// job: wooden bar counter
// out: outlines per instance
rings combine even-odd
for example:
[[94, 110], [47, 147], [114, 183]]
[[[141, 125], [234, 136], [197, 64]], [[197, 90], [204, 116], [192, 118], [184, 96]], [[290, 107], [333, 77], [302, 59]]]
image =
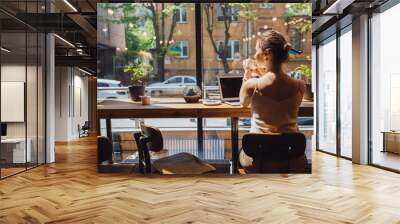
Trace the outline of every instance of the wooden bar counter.
[[[232, 159], [232, 171], [237, 172], [238, 150], [238, 133], [239, 129], [238, 122], [239, 118], [244, 117], [251, 117], [251, 112], [250, 108], [244, 108], [240, 106], [233, 106], [225, 104], [222, 104], [214, 106], [206, 106], [201, 103], [185, 103], [182, 98], [151, 98], [151, 105], [142, 105], [141, 102], [134, 102], [128, 99], [117, 99], [98, 101], [97, 111], [98, 123], [98, 132], [100, 135], [100, 119], [106, 119], [106, 124], [107, 136], [111, 139], [112, 134], [111, 119], [134, 118], [197, 118], [201, 121], [202, 118], [217, 118], [222, 117], [227, 118], [231, 118]], [[313, 102], [303, 102], [299, 110], [299, 116], [313, 116]], [[198, 147], [200, 158], [203, 151], [203, 125], [198, 123]]]

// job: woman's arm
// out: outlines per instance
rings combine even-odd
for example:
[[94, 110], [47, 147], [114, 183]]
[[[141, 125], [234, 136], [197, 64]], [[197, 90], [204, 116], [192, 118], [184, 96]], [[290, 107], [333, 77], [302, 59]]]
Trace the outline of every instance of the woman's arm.
[[258, 79], [256, 78], [251, 78], [247, 80], [243, 80], [242, 86], [241, 87], [239, 96], [240, 100], [240, 104], [244, 107], [248, 107], [249, 106], [251, 102], [251, 98], [256, 88]]

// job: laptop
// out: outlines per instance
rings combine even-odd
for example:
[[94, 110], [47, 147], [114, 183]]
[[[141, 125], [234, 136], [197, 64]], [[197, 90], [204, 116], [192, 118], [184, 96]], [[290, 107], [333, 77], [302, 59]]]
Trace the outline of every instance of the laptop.
[[223, 102], [229, 105], [236, 106], [240, 106], [240, 104], [239, 95], [243, 77], [241, 76], [219, 76], [218, 79], [219, 86], [221, 98], [222, 102]]
[[5, 123], [1, 123], [1, 140], [3, 140], [7, 139], [7, 124]]

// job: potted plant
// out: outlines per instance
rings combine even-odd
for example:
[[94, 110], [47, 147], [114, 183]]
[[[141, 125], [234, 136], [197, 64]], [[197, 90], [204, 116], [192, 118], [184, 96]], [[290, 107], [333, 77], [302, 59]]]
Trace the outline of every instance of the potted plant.
[[312, 101], [313, 99], [313, 95], [311, 87], [312, 73], [311, 69], [308, 65], [302, 64], [297, 69], [297, 70], [301, 75], [306, 84], [306, 89], [304, 95], [304, 99], [307, 100]]
[[183, 96], [186, 103], [195, 103], [199, 102], [199, 101], [201, 97], [201, 92], [200, 88], [196, 85], [192, 85], [194, 86], [187, 86], [183, 91]]
[[129, 90], [130, 96], [133, 101], [140, 101], [140, 96], [143, 96], [145, 92], [145, 79], [147, 76], [150, 69], [149, 65], [139, 62], [135, 62], [137, 63], [132, 63], [126, 66], [123, 72], [127, 72], [131, 74], [131, 85], [129, 86]]

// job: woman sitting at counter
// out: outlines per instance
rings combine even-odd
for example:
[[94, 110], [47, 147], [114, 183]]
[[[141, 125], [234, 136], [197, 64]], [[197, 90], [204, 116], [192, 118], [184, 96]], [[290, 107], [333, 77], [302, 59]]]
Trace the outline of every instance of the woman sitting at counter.
[[[252, 113], [250, 133], [268, 133], [266, 134], [299, 132], [297, 121], [298, 112], [305, 90], [305, 81], [293, 79], [283, 71], [282, 67], [288, 58], [288, 53], [291, 48], [281, 33], [270, 30], [265, 33], [257, 42], [254, 60], [245, 60], [243, 64], [245, 72], [243, 79], [243, 83], [240, 92], [240, 101], [242, 106], [251, 106]], [[253, 165], [253, 159], [241, 151], [239, 157], [239, 161], [241, 166], [246, 169], [250, 169]]]

